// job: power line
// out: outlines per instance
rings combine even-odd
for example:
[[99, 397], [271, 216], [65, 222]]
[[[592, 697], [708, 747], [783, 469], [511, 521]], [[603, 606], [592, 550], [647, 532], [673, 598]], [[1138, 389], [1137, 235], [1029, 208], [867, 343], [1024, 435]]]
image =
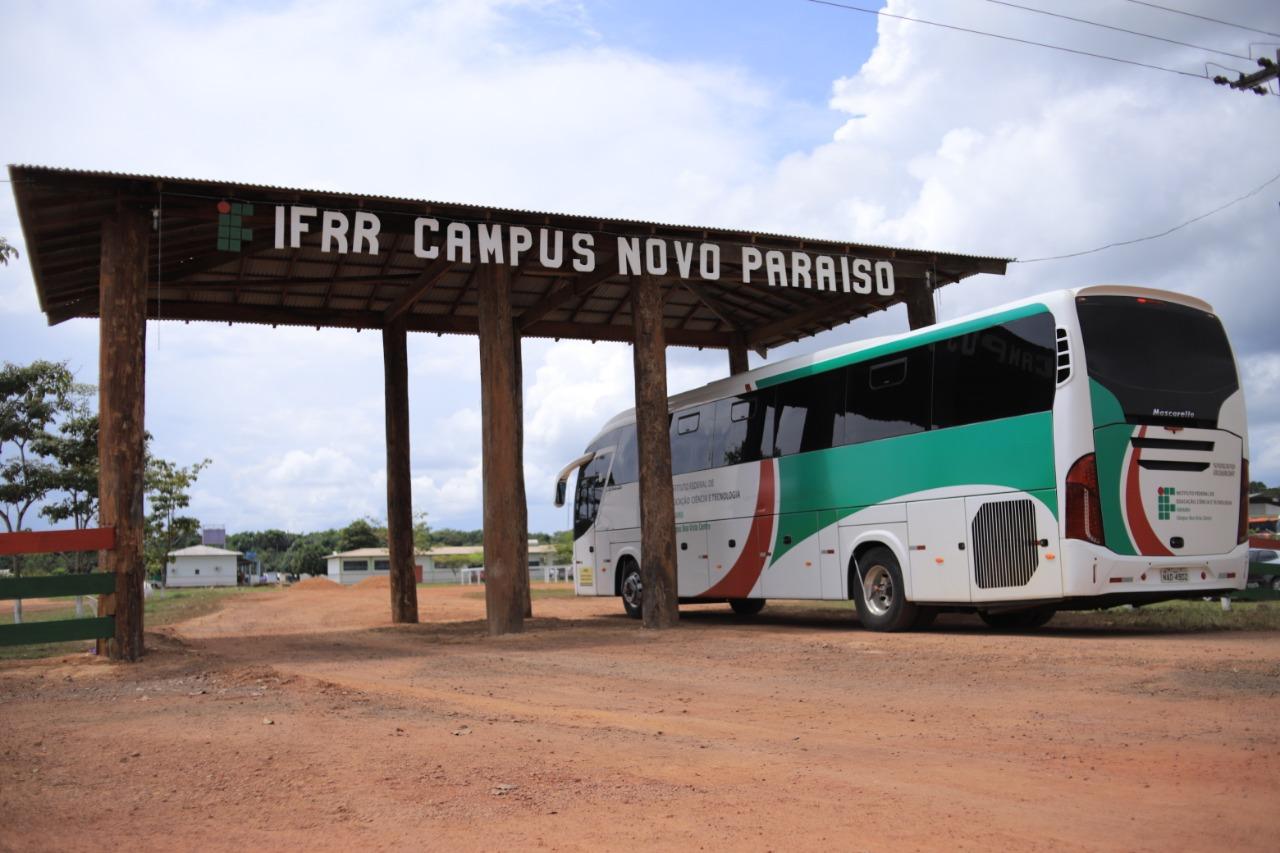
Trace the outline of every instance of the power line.
[[839, 9], [912, 22], [1021, 44], [1028, 45], [1145, 68], [1197, 79], [1207, 79], [1204, 75], [1133, 60], [1117, 57], [1005, 35], [918, 18], [895, 14], [880, 10], [865, 8], [828, 0], [805, 0], [810, 3], [828, 6]]
[[1124, 246], [1161, 238], [1231, 207], [1256, 195], [1268, 186], [1280, 179], [1280, 172], [1250, 191], [1218, 207], [1159, 233], [1129, 240], [1115, 242], [1087, 250], [1059, 255], [1027, 259], [1016, 259], [1012, 262], [1025, 264], [1071, 258], [1092, 254], [1116, 247]]
[[1219, 19], [1177, 9], [1142, 0], [1126, 0], [1129, 2], [1174, 14], [1182, 15], [1257, 33], [1276, 37], [1280, 37], [1280, 33], [1276, 33], [1226, 21]]
[[1180, 41], [1160, 36], [1108, 24], [1049, 11], [1002, 0], [986, 0], [991, 3], [1082, 24], [1163, 42], [1173, 45], [1192, 48], [1238, 59], [1250, 60], [1251, 57], [1213, 48]]

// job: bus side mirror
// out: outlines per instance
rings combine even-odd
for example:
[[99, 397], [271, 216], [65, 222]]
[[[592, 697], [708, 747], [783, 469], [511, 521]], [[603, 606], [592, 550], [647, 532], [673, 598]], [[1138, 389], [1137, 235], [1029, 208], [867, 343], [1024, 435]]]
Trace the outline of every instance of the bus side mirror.
[[558, 508], [563, 506], [565, 501], [567, 484], [566, 480], [557, 481], [555, 499], [554, 505]]

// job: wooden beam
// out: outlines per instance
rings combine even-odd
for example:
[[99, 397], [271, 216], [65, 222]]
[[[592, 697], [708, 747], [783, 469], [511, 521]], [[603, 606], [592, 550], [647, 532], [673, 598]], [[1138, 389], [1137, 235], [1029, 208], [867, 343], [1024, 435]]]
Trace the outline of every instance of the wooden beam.
[[[751, 346], [770, 343], [774, 339], [780, 337], [790, 337], [797, 329], [830, 320], [837, 307], [823, 300], [795, 313], [772, 322], [758, 326], [746, 332], [746, 342]], [[836, 299], [837, 295], [821, 294], [825, 298]], [[850, 319], [854, 319], [859, 316], [864, 316], [865, 312], [860, 312]]]
[[905, 301], [907, 309], [909, 328], [913, 330], [936, 324], [937, 320], [930, 275], [929, 279], [909, 281], [905, 289]]
[[527, 532], [520, 523], [524, 513], [519, 504], [523, 489], [518, 430], [519, 404], [516, 386], [515, 333], [510, 301], [510, 269], [502, 265], [481, 265], [477, 276], [482, 418], [483, 498], [486, 615], [490, 635], [523, 632], [524, 604], [519, 573], [528, 574], [527, 561], [521, 566], [522, 555], [527, 544]]
[[634, 277], [631, 293], [635, 343], [633, 347], [639, 476], [641, 535], [641, 578], [643, 589], [642, 619], [645, 628], [657, 629], [673, 627], [678, 619], [676, 572], [675, 521], [668, 416], [662, 288], [658, 280], [648, 276]]
[[389, 322], [410, 310], [426, 292], [446, 275], [453, 268], [453, 262], [444, 257], [440, 257], [428, 265], [423, 270], [415, 282], [407, 287], [391, 304], [384, 312], [384, 321]]
[[384, 363], [385, 419], [387, 474], [387, 510], [392, 622], [397, 623], [415, 623], [419, 622], [413, 532], [407, 353], [407, 331], [404, 317], [399, 317], [382, 329]]
[[745, 337], [741, 335], [736, 335], [734, 340], [728, 348], [729, 364], [729, 375], [735, 375], [749, 371], [748, 350]]
[[585, 273], [550, 292], [539, 302], [522, 311], [518, 319], [519, 328], [522, 332], [565, 303], [576, 298], [583, 298], [603, 283], [616, 275], [617, 264], [614, 256], [601, 258], [594, 272]]
[[100, 524], [116, 529], [115, 549], [101, 552], [100, 563], [106, 571], [115, 573], [115, 593], [99, 597], [99, 617], [115, 616], [115, 633], [111, 639], [99, 641], [99, 650], [114, 660], [136, 661], [143, 653], [144, 516], [143, 511], [145, 432], [144, 428], [146, 287], [150, 218], [144, 209], [122, 205], [103, 223], [100, 266], [99, 471]]
[[718, 318], [736, 332], [742, 332], [742, 324], [732, 316], [727, 307], [709, 294], [705, 288], [691, 281], [681, 281], [681, 285]]

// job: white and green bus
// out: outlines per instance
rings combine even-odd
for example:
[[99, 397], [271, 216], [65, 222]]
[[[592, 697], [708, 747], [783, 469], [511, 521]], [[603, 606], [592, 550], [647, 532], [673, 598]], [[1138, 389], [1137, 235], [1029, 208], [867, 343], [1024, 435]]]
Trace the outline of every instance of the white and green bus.
[[[678, 593], [682, 602], [728, 602], [738, 614], [758, 613], [767, 599], [853, 599], [862, 625], [892, 632], [926, 625], [941, 611], [975, 611], [996, 628], [1038, 628], [1060, 609], [1083, 609], [1221, 594], [1245, 588], [1247, 572], [1247, 443], [1245, 406], [1233, 355], [1222, 325], [1207, 303], [1180, 294], [1121, 286], [1101, 286], [1051, 293], [907, 334], [850, 344], [728, 377], [670, 399], [670, 435], [676, 519]], [[629, 615], [639, 615], [641, 537], [634, 411], [612, 418], [556, 483], [558, 503], [574, 470], [574, 577], [578, 595], [620, 596]]]

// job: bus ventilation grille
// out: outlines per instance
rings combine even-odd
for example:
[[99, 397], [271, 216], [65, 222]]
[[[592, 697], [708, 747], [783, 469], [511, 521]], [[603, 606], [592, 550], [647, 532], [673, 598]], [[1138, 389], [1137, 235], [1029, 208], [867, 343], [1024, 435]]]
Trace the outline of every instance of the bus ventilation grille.
[[1071, 376], [1071, 350], [1067, 330], [1060, 327], [1056, 329], [1057, 374], [1056, 381], [1059, 386]]
[[1026, 586], [1034, 573], [1039, 561], [1038, 545], [1033, 502], [1029, 499], [985, 503], [977, 512], [972, 523], [972, 535], [975, 579], [979, 589]]

